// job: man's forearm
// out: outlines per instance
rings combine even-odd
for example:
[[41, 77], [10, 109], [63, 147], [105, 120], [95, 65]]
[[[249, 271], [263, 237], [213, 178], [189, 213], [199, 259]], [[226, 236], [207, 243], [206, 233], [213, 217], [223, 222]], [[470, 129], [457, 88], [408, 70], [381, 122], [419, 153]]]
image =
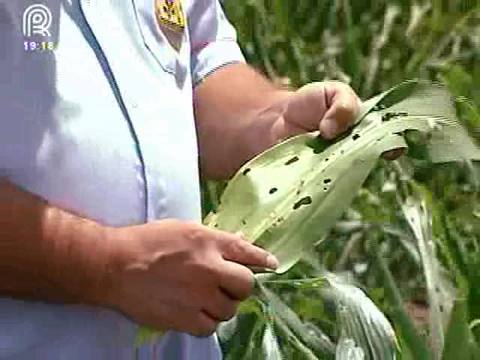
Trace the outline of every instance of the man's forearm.
[[52, 206], [35, 196], [20, 189], [4, 180], [0, 179], [0, 296], [9, 296], [19, 298], [78, 303], [96, 304], [100, 297], [103, 278], [107, 265], [108, 243], [101, 237], [107, 230], [94, 222], [82, 219]]
[[247, 160], [277, 142], [281, 136], [274, 128], [275, 123], [285, 110], [284, 106], [291, 93], [277, 88], [272, 83], [245, 64], [232, 64], [220, 69], [211, 75], [195, 89], [195, 110], [200, 146], [202, 171], [207, 177], [220, 179], [229, 177]]

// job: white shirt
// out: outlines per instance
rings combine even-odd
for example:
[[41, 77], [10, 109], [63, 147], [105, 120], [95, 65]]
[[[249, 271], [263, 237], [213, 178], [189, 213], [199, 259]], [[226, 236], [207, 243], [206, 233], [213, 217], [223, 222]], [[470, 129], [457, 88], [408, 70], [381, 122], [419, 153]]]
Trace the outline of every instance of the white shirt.
[[[235, 33], [216, 0], [184, 0], [183, 5], [187, 18], [187, 27], [179, 54], [171, 47], [157, 23], [154, 13], [154, 0], [39, 0], [51, 13], [50, 35], [25, 33], [24, 19], [38, 21], [42, 19], [23, 16], [27, 7], [37, 2], [24, 0], [0, 0], [0, 175], [56, 205], [108, 225], [125, 226], [169, 217], [201, 221], [197, 146], [192, 101], [192, 90], [195, 84], [221, 65], [244, 60], [235, 39]], [[60, 305], [0, 298], [0, 359], [133, 359], [138, 326], [120, 314], [111, 310], [78, 305]], [[142, 347], [136, 355], [146, 359], [215, 359], [221, 356], [215, 337], [197, 338], [184, 334], [170, 332], [159, 341]], [[52, 42], [57, 48], [53, 51], [34, 51], [30, 49], [49, 47], [39, 42]]]

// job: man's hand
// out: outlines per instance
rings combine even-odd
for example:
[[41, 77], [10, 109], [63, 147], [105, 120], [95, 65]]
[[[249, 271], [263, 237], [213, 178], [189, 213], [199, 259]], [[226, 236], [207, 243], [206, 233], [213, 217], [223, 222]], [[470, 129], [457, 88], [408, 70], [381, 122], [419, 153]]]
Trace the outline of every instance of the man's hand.
[[[195, 110], [199, 139], [202, 170], [207, 177], [216, 178], [226, 178], [234, 174], [242, 164], [274, 144], [293, 135], [318, 130], [325, 139], [332, 139], [349, 129], [358, 114], [361, 102], [353, 90], [346, 84], [334, 81], [311, 83], [294, 92], [279, 89], [251, 68], [244, 64], [232, 64], [216, 71], [205, 79], [195, 90]], [[390, 159], [401, 155], [401, 151], [393, 151], [383, 156]]]
[[0, 179], [0, 236], [2, 243], [0, 255], [0, 296], [66, 303], [78, 303], [113, 308], [121, 311], [139, 323], [166, 330], [175, 329], [197, 335], [206, 335], [213, 332], [219, 321], [228, 319], [234, 315], [238, 302], [251, 294], [253, 283], [253, 274], [245, 265], [266, 268], [275, 268], [278, 262], [267, 252], [247, 242], [240, 236], [210, 229], [202, 225], [171, 220], [163, 220], [149, 224], [119, 228], [105, 226], [54, 207], [36, 196]]
[[[287, 101], [287, 105], [284, 114], [275, 123], [273, 129], [276, 138], [283, 139], [295, 135], [311, 131], [319, 130], [322, 137], [329, 140], [333, 139], [349, 129], [353, 125], [355, 120], [359, 113], [361, 101], [352, 88], [346, 84], [335, 81], [328, 81], [324, 82], [311, 83], [294, 92]], [[383, 154], [383, 157], [388, 160], [394, 160], [403, 154], [403, 149], [389, 151]]]
[[327, 139], [332, 139], [344, 132], [352, 125], [359, 112], [361, 101], [353, 90], [347, 85], [343, 83], [334, 81], [311, 83], [294, 92], [287, 98], [284, 113], [274, 124], [273, 129], [276, 138], [283, 139], [301, 133], [319, 130], [322, 136]]
[[112, 242], [115, 247], [116, 264], [112, 271], [104, 295], [108, 306], [118, 309], [138, 322], [159, 329], [171, 329], [202, 336], [212, 334], [220, 321], [228, 320], [235, 315], [239, 301], [246, 299], [251, 294], [253, 287], [253, 274], [245, 265], [267, 268], [276, 268], [278, 261], [266, 251], [248, 243], [240, 236], [210, 229], [195, 223], [186, 223], [175, 220], [163, 220], [156, 223], [114, 230]]

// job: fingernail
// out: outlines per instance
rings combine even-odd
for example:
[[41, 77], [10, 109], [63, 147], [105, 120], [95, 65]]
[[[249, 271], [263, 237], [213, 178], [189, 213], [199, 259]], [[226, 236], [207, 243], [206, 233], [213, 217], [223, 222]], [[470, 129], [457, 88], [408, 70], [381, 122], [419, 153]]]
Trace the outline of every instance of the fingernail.
[[266, 260], [266, 261], [269, 268], [273, 269], [277, 269], [279, 266], [279, 262], [277, 258], [273, 255], [269, 254]]
[[330, 139], [336, 136], [337, 134], [338, 129], [338, 125], [336, 121], [332, 119], [325, 119], [321, 122], [320, 127], [320, 132], [323, 137]]

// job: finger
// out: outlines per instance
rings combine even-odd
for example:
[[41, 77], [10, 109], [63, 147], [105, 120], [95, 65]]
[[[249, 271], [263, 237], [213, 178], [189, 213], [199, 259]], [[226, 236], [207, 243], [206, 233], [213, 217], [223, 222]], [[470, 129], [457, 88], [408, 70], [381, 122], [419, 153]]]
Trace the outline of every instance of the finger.
[[126, 311], [126, 315], [131, 315], [133, 319], [138, 323], [144, 325], [160, 330], [168, 331], [171, 330], [182, 332], [187, 332], [191, 333], [201, 331], [206, 332], [211, 328], [212, 324], [211, 322], [205, 322], [204, 320], [197, 322], [197, 320], [200, 309], [191, 307], [180, 306], [176, 304], [165, 304], [161, 302], [156, 302], [153, 304], [149, 301], [143, 303], [141, 307], [132, 312]]
[[326, 95], [328, 109], [320, 123], [319, 129], [322, 136], [327, 139], [332, 139], [347, 130], [353, 123], [360, 110], [361, 101], [352, 89], [346, 84], [339, 82], [325, 82], [325, 97]]
[[277, 259], [273, 255], [261, 248], [249, 243], [242, 236], [222, 232], [219, 239], [222, 253], [224, 259], [246, 265], [276, 269], [279, 264]]
[[318, 129], [319, 123], [328, 109], [327, 99], [324, 92], [325, 90], [325, 83], [318, 82], [305, 85], [296, 91], [294, 95], [289, 99], [287, 107], [283, 116], [286, 121], [286, 125], [292, 128], [288, 130], [294, 131], [296, 133], [301, 133]]
[[236, 313], [239, 302], [230, 298], [227, 294], [223, 293], [220, 289], [215, 293], [209, 295], [208, 303], [203, 310], [212, 318], [218, 321], [225, 321], [231, 319]]
[[172, 305], [164, 315], [164, 319], [167, 319], [171, 326], [161, 327], [166, 330], [171, 330], [188, 333], [195, 336], [205, 337], [214, 333], [219, 323], [218, 319], [211, 316], [206, 312], [200, 309], [184, 308], [186, 307], [177, 308]]
[[254, 276], [251, 270], [244, 266], [230, 261], [225, 261], [222, 267], [222, 271], [220, 279], [220, 287], [230, 298], [238, 300], [244, 300], [251, 295], [254, 287]]
[[404, 154], [405, 153], [405, 149], [396, 149], [389, 151], [382, 154], [382, 157], [387, 160], [394, 160], [398, 158]]
[[191, 321], [189, 326], [187, 332], [195, 336], [204, 337], [212, 335], [215, 331], [218, 325], [218, 321], [210, 316], [208, 313], [202, 310], [203, 311], [199, 311], [195, 317], [191, 317]]
[[261, 267], [251, 266], [247, 266], [247, 268], [253, 272], [255, 274], [273, 273], [275, 273], [275, 271], [267, 268]]

